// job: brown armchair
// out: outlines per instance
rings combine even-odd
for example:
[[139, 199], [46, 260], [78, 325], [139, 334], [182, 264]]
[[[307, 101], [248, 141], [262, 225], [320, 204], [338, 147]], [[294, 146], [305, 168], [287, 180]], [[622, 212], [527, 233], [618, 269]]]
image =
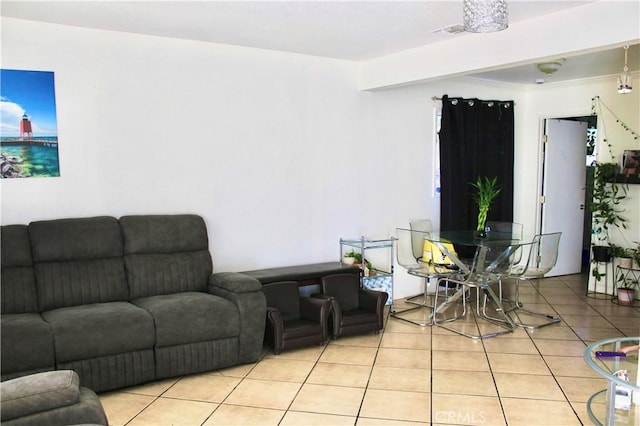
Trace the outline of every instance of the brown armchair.
[[267, 284], [263, 286], [263, 291], [266, 297], [267, 309], [267, 317], [265, 333], [265, 342], [273, 347], [274, 353], [278, 354], [285, 350], [318, 344], [322, 344], [329, 339], [329, 332], [327, 326], [331, 305], [330, 300], [305, 297], [300, 296], [297, 283], [293, 281], [284, 281]]
[[331, 318], [333, 339], [343, 335], [349, 335], [363, 333], [371, 331], [378, 333], [384, 326], [384, 307], [389, 295], [384, 292], [361, 288], [359, 275], [349, 274], [334, 274], [322, 278], [322, 294], [315, 296], [331, 300], [332, 304]]

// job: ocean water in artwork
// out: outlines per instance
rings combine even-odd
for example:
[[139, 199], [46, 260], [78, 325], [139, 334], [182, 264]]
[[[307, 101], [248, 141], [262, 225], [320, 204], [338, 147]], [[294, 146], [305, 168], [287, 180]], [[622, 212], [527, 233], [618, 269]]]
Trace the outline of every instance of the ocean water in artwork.
[[56, 177], [60, 176], [58, 151], [57, 144], [52, 146], [38, 145], [27, 144], [29, 145], [3, 145], [0, 149], [2, 168], [2, 177]]

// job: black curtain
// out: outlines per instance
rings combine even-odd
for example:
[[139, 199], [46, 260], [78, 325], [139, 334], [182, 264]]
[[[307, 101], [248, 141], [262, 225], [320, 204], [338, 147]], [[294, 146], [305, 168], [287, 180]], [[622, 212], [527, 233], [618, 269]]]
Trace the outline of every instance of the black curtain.
[[441, 129], [439, 133], [440, 145], [441, 203], [440, 228], [444, 230], [476, 230], [478, 209], [473, 197], [476, 189], [469, 184], [476, 181], [479, 176], [496, 177], [498, 184], [502, 189], [500, 195], [494, 200], [488, 215], [488, 220], [513, 222], [513, 157], [514, 135], [514, 101], [505, 101], [453, 98], [444, 95], [442, 99], [442, 108]]

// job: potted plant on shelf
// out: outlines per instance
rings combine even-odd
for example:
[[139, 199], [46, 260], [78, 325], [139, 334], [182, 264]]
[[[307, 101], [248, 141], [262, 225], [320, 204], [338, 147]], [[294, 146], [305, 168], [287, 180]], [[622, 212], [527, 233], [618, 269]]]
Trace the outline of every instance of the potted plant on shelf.
[[479, 176], [475, 183], [470, 183], [476, 190], [474, 197], [479, 209], [477, 224], [476, 235], [480, 237], [486, 237], [485, 226], [489, 210], [492, 203], [502, 190], [497, 184], [497, 177], [490, 178]]
[[617, 281], [621, 284], [617, 289], [617, 300], [619, 304], [624, 305], [632, 305], [634, 300], [635, 288], [639, 285], [638, 281], [636, 277], [628, 274], [624, 274], [620, 273]]
[[362, 254], [354, 251], [347, 252], [343, 256], [343, 263], [350, 264], [359, 267], [363, 269], [364, 275], [365, 276], [375, 275], [375, 272], [372, 266], [371, 262], [364, 258], [364, 268], [362, 268], [363, 264]]
[[[627, 229], [627, 219], [622, 216], [624, 210], [620, 205], [627, 195], [628, 185], [616, 183], [619, 167], [616, 163], [596, 163], [592, 179], [592, 191], [593, 199], [589, 206], [592, 216], [593, 225], [592, 230], [593, 237], [592, 258], [592, 263], [611, 262], [612, 250], [609, 238], [609, 230], [613, 227]], [[596, 265], [593, 269], [592, 274], [598, 282], [602, 276]]]
[[635, 250], [631, 248], [627, 248], [620, 246], [615, 245], [611, 245], [611, 252], [612, 256], [616, 259], [617, 265], [623, 268], [631, 269], [633, 264], [633, 257]]
[[347, 265], [353, 265], [355, 262], [355, 257], [356, 253], [353, 251], [352, 251], [345, 253], [343, 256], [342, 262]]

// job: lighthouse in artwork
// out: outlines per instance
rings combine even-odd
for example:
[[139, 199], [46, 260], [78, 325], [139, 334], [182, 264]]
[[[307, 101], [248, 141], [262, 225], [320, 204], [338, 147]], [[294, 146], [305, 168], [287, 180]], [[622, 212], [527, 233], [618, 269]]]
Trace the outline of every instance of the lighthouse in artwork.
[[33, 139], [33, 134], [32, 127], [31, 123], [27, 114], [26, 113], [22, 116], [22, 120], [20, 122], [20, 133], [19, 138], [22, 140], [28, 140]]

